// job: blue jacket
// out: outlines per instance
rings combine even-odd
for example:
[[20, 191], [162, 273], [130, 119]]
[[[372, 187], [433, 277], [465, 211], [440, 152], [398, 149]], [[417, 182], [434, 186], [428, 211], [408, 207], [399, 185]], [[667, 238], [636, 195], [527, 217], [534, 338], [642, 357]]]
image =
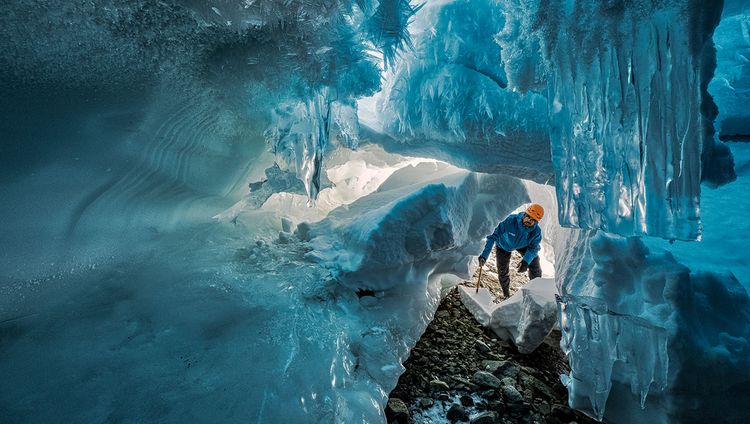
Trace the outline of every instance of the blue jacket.
[[522, 259], [528, 264], [538, 255], [542, 238], [541, 230], [537, 224], [530, 228], [526, 228], [522, 223], [522, 219], [524, 212], [510, 215], [502, 221], [491, 235], [487, 236], [487, 241], [484, 250], [480, 256], [486, 259], [491, 252], [493, 244], [509, 253], [516, 249], [527, 248], [527, 249]]

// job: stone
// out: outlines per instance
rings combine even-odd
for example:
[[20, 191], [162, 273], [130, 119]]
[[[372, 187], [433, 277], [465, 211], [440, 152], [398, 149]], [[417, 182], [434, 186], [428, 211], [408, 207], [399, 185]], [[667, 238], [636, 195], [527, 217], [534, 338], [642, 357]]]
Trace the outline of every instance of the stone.
[[499, 361], [503, 359], [503, 357], [499, 355], [492, 352], [481, 352], [481, 355], [491, 360]]
[[469, 415], [466, 411], [464, 407], [459, 404], [455, 403], [450, 406], [447, 412], [446, 416], [451, 422], [462, 421], [462, 422], [469, 421]]
[[409, 421], [409, 414], [408, 409], [405, 403], [401, 400], [397, 398], [389, 398], [386, 406], [385, 411], [386, 418], [389, 423], [394, 422], [401, 424], [407, 424]]
[[457, 375], [451, 377], [453, 381], [460, 383], [465, 386], [468, 390], [472, 391], [476, 391], [479, 387], [478, 385], [471, 382]]
[[477, 350], [484, 353], [491, 352], [491, 348], [481, 340], [476, 340], [474, 344]]
[[574, 412], [568, 407], [563, 405], [556, 404], [552, 406], [551, 411], [551, 415], [557, 418], [561, 421], [567, 423], [576, 419], [577, 418]]
[[486, 371], [491, 372], [500, 378], [509, 377], [515, 379], [518, 375], [521, 369], [520, 366], [510, 361], [482, 361], [483, 365]]
[[486, 371], [494, 374], [506, 361], [486, 360], [484, 360], [480, 363], [482, 364], [482, 368]]
[[515, 386], [516, 382], [516, 378], [506, 377], [501, 379], [501, 384], [504, 386]]
[[498, 418], [498, 414], [494, 411], [487, 411], [478, 414], [470, 418], [470, 424], [494, 424]]
[[281, 231], [279, 234], [278, 240], [280, 244], [287, 244], [290, 242], [292, 235], [289, 233]]
[[434, 400], [430, 398], [421, 398], [419, 402], [421, 407], [425, 409], [432, 407], [434, 404]]
[[429, 383], [431, 390], [436, 391], [445, 390], [449, 390], [450, 388], [448, 384], [440, 380], [435, 379], [435, 380], [430, 381]]
[[472, 382], [473, 382], [482, 387], [498, 388], [501, 387], [501, 381], [491, 373], [484, 371], [477, 371], [472, 378]]
[[471, 397], [471, 396], [466, 395], [462, 395], [459, 400], [462, 406], [467, 407], [474, 406], [474, 401]]
[[534, 402], [534, 407], [537, 411], [543, 415], [550, 415], [551, 413], [551, 407], [548, 403], [544, 402]]
[[507, 406], [509, 412], [514, 415], [519, 416], [527, 415], [530, 413], [531, 407], [528, 403], [522, 402], [518, 403], [508, 403]]
[[524, 401], [523, 397], [519, 391], [517, 390], [515, 386], [511, 385], [504, 385], [502, 388], [503, 397], [507, 403], [520, 403]]
[[488, 408], [496, 411], [500, 411], [504, 409], [504, 405], [505, 406], [503, 402], [499, 400], [492, 400], [488, 402]]
[[490, 399], [496, 396], [496, 391], [492, 389], [488, 390], [484, 390], [478, 394], [483, 398], [486, 399]]
[[535, 377], [531, 376], [522, 376], [522, 382], [525, 386], [529, 387], [543, 397], [549, 400], [555, 399], [557, 397], [552, 389], [544, 383]]
[[439, 395], [438, 393], [437, 399], [443, 401], [448, 401], [450, 400], [450, 396], [446, 393], [440, 393]]

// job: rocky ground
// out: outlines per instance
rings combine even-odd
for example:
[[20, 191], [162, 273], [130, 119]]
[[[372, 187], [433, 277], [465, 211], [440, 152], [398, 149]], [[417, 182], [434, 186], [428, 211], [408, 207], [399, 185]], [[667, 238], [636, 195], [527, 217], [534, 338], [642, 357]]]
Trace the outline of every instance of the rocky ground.
[[[439, 307], [434, 318], [412, 351], [397, 385], [391, 393], [386, 412], [389, 423], [431, 423], [468, 422], [472, 424], [509, 423], [596, 423], [596, 421], [568, 408], [566, 392], [558, 376], [570, 370], [559, 347], [559, 332], [555, 332], [532, 354], [524, 355], [519, 353], [512, 344], [499, 340], [492, 331], [481, 327], [462, 303], [457, 290], [453, 288]], [[482, 284], [502, 300], [493, 254], [483, 270]], [[528, 278], [513, 272], [521, 257], [514, 253], [511, 266], [511, 295], [522, 286]], [[466, 284], [473, 285], [476, 281], [476, 274], [473, 281]]]

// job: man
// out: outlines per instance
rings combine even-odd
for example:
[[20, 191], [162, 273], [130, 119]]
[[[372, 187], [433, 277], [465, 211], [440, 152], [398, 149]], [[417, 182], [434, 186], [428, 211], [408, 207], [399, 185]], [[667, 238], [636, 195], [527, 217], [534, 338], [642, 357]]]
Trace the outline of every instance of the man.
[[517, 250], [523, 257], [518, 269], [519, 273], [528, 271], [530, 279], [542, 276], [538, 254], [542, 237], [541, 230], [538, 225], [544, 214], [543, 208], [538, 204], [531, 204], [524, 212], [510, 215], [498, 225], [494, 232], [488, 236], [485, 247], [479, 258], [480, 268], [484, 265], [492, 249], [494, 243], [496, 247], [496, 254], [498, 275], [505, 299], [509, 297], [509, 287], [510, 283], [509, 272], [510, 255], [513, 250]]

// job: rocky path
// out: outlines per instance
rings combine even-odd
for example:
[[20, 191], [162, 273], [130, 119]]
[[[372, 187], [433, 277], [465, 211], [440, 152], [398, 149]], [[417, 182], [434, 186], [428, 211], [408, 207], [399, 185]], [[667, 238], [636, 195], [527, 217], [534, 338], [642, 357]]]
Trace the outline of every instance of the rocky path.
[[[390, 396], [386, 413], [389, 423], [432, 423], [469, 422], [473, 424], [508, 423], [596, 423], [596, 421], [568, 408], [566, 392], [558, 376], [569, 371], [566, 361], [559, 347], [559, 332], [554, 332], [533, 354], [525, 355], [518, 353], [514, 346], [498, 339], [494, 333], [481, 327], [462, 303], [457, 290], [453, 288], [439, 307], [433, 320], [414, 348], [405, 364], [406, 369]], [[498, 291], [496, 272], [492, 283], [492, 274], [485, 265], [486, 282], [483, 274], [483, 285], [489, 285], [494, 294]], [[512, 293], [523, 284], [517, 280], [522, 277], [512, 272]]]

